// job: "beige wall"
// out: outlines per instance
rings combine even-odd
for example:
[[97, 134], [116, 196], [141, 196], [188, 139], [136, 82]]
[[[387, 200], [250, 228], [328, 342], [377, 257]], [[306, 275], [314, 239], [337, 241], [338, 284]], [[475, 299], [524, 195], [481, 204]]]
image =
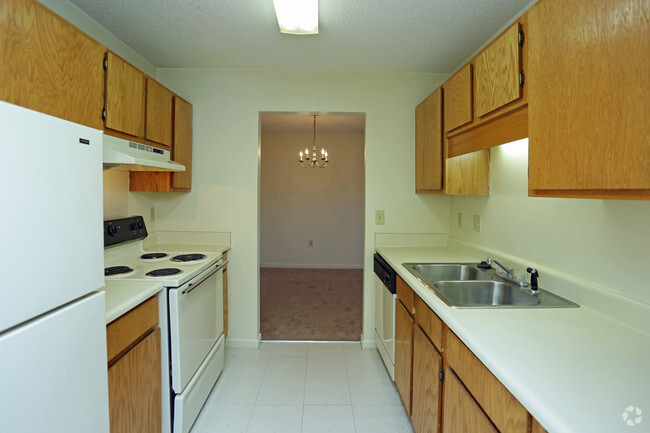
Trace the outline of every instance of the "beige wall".
[[[260, 229], [261, 267], [346, 268], [363, 268], [364, 220], [364, 133], [317, 133], [316, 140], [318, 151], [325, 146], [330, 156], [330, 162], [326, 168], [300, 168], [297, 162], [298, 152], [307, 146], [311, 153], [313, 132], [262, 132], [261, 159], [260, 213]], [[313, 240], [313, 246], [308, 246], [308, 240]]]
[[[452, 236], [518, 259], [524, 264], [548, 268], [626, 297], [650, 304], [650, 293], [647, 272], [650, 262], [650, 202], [606, 200], [550, 198], [530, 198], [527, 194], [527, 140], [523, 140], [491, 149], [491, 195], [487, 197], [454, 197], [451, 202]], [[474, 213], [483, 216], [483, 232], [473, 232], [471, 220]], [[456, 221], [458, 211], [463, 213], [463, 226], [458, 228]], [[539, 284], [544, 287], [544, 275]]]
[[[438, 196], [418, 196], [414, 194], [414, 107], [443, 82], [445, 75], [347, 72], [255, 70], [159, 69], [157, 77], [161, 82], [193, 103], [194, 121], [193, 190], [187, 194], [166, 194], [156, 198], [156, 228], [160, 230], [209, 230], [231, 232], [232, 250], [229, 255], [230, 321], [229, 344], [250, 345], [256, 343], [259, 331], [259, 249], [260, 245], [258, 207], [259, 199], [259, 155], [260, 141], [259, 112], [305, 112], [366, 113], [366, 152], [364, 228], [364, 313], [363, 330], [367, 346], [373, 344], [374, 314], [372, 255], [374, 248], [374, 232], [447, 233], [449, 229], [449, 198]], [[375, 226], [374, 209], [383, 209], [386, 213], [386, 226]]]

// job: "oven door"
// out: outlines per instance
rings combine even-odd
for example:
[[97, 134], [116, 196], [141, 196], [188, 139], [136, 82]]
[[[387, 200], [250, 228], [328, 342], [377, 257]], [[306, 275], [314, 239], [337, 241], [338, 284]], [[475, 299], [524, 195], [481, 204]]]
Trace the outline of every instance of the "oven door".
[[181, 393], [215, 344], [223, 330], [223, 308], [222, 304], [223, 278], [223, 269], [224, 263], [220, 261], [183, 286], [169, 290], [169, 323], [170, 335], [172, 388], [177, 395]]

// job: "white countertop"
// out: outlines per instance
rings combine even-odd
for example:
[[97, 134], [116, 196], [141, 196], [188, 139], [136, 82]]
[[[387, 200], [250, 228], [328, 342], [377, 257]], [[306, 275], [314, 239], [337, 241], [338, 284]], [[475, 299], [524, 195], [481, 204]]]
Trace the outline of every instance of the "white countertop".
[[[479, 262], [481, 259], [445, 248], [422, 248], [378, 247], [378, 252], [525, 407], [550, 433], [578, 433], [650, 431], [650, 337], [591, 309], [585, 308], [464, 309], [449, 307], [400, 264], [407, 262]], [[627, 426], [621, 414], [630, 406], [637, 407], [645, 412], [641, 424], [631, 427]]]
[[163, 289], [163, 285], [159, 282], [133, 282], [106, 280], [104, 289], [106, 300], [106, 323], [108, 324], [130, 310], [159, 292]]

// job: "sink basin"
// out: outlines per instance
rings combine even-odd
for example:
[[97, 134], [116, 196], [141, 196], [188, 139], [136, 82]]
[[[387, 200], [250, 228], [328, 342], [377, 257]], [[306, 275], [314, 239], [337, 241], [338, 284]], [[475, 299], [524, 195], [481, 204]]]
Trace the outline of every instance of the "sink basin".
[[528, 307], [536, 305], [540, 303], [539, 299], [524, 292], [518, 288], [506, 283], [495, 281], [439, 281], [434, 284], [434, 292], [450, 306], [465, 307]]
[[426, 263], [405, 263], [404, 266], [412, 273], [421, 280], [436, 281], [455, 281], [478, 280], [492, 280], [491, 276], [467, 264], [448, 264]]

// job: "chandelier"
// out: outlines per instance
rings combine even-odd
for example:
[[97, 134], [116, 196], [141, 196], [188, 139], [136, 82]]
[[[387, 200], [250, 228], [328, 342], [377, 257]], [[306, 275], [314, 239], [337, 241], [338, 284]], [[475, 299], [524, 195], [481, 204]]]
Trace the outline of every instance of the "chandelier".
[[317, 156], [315, 140], [316, 130], [316, 115], [313, 115], [313, 147], [312, 154], [309, 153], [308, 148], [305, 148], [304, 155], [304, 159], [302, 150], [299, 153], [299, 163], [301, 167], [306, 168], [323, 168], [327, 166], [328, 160], [328, 155], [327, 151], [323, 147], [321, 150], [320, 156], [321, 157]]

